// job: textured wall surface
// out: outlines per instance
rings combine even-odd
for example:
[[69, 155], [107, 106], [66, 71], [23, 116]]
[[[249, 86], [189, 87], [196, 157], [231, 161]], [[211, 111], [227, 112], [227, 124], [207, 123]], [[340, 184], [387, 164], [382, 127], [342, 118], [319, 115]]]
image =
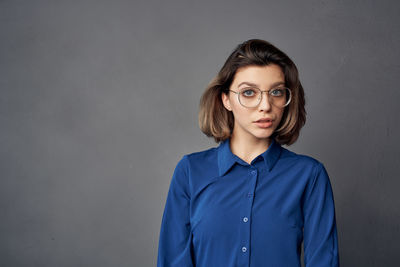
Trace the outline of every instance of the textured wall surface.
[[400, 5], [398, 1], [124, 1], [16, 1], [0, 0], [0, 266], [155, 266], [160, 223], [170, 180], [177, 161], [183, 154], [202, 150], [217, 145], [201, 133], [197, 124], [198, 103], [203, 90], [238, 43], [251, 38], [266, 39], [285, 51], [297, 65], [306, 96], [307, 122], [297, 143], [288, 148], [298, 153], [311, 155], [323, 162], [330, 176], [335, 197], [341, 266], [400, 266], [400, 196], [399, 113]]

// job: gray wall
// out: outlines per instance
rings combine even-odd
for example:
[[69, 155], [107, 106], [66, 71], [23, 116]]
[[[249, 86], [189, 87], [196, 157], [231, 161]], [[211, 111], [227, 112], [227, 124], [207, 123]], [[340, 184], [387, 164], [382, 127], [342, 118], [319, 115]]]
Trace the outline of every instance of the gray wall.
[[400, 218], [399, 175], [400, 171], [399, 142], [399, 22], [400, 3], [393, 1], [227, 1], [221, 3], [210, 1], [53, 1], [1, 1], [0, 8], [0, 266], [155, 266], [160, 225], [168, 187], [176, 163], [183, 154], [205, 149], [217, 145], [201, 133], [196, 123], [199, 99], [205, 87], [237, 44], [249, 38], [261, 38], [272, 42], [288, 54], [298, 66], [306, 95], [308, 120], [297, 143], [288, 148], [296, 152], [311, 155], [324, 163], [330, 175], [335, 197], [341, 261], [342, 266], [400, 266]]

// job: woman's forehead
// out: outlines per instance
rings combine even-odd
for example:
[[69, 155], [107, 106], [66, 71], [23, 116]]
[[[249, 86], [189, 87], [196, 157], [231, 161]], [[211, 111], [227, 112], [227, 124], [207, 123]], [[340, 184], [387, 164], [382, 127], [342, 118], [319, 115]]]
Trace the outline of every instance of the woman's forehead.
[[281, 68], [275, 64], [271, 64], [266, 66], [252, 66], [254, 65], [243, 67], [238, 69], [233, 80], [232, 85], [239, 86], [245, 85], [250, 86], [263, 87], [267, 86], [267, 87], [281, 84], [285, 82], [285, 78]]

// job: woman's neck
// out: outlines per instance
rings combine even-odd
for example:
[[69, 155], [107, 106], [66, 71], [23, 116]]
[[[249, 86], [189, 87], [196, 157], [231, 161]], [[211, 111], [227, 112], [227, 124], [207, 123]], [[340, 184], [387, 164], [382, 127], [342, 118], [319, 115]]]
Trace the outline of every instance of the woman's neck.
[[250, 164], [255, 157], [256, 157], [267, 150], [271, 143], [271, 139], [269, 138], [261, 139], [239, 138], [235, 135], [233, 133], [230, 139], [230, 147], [233, 154], [234, 154], [246, 162]]

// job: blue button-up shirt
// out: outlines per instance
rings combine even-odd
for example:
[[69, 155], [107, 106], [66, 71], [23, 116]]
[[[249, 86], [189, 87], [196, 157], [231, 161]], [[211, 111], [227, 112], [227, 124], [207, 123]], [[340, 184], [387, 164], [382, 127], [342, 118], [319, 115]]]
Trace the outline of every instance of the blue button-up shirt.
[[262, 267], [266, 266], [285, 267], [300, 267], [301, 243], [304, 242], [304, 264], [309, 267], [339, 266], [338, 245], [334, 201], [329, 177], [322, 163], [312, 157], [295, 153], [285, 148], [273, 139], [267, 150], [252, 160], [249, 164], [231, 152], [229, 138], [218, 146], [206, 150], [185, 155], [180, 159], [173, 173], [162, 219], [158, 251], [157, 267], [249, 267]]

